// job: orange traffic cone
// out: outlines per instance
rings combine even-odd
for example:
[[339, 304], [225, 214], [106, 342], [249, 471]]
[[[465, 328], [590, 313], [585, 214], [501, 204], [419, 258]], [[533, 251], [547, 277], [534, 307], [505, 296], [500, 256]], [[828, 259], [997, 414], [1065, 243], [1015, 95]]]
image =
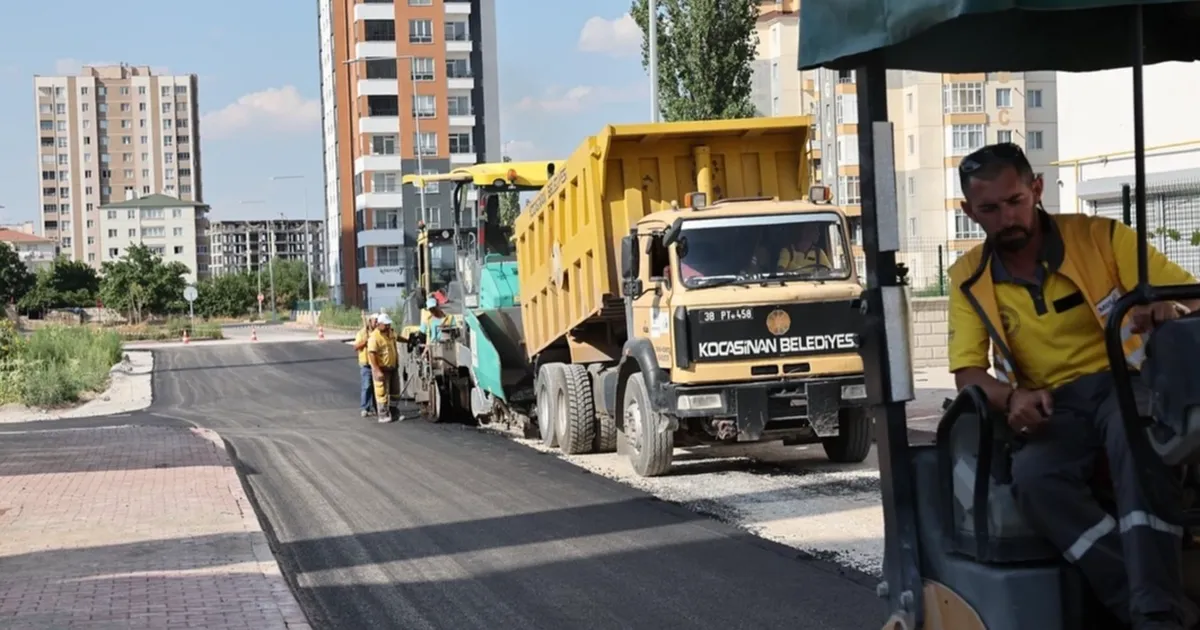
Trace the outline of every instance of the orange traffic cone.
[[325, 338], [324, 329], [323, 331], [323, 326], [319, 326], [318, 329], [318, 339], [320, 340], [324, 340]]
[[255, 342], [259, 340], [258, 339], [256, 327], [252, 327], [252, 331], [251, 340]]
[[188, 331], [189, 330], [185, 329], [183, 331], [182, 343], [186, 345], [190, 343]]

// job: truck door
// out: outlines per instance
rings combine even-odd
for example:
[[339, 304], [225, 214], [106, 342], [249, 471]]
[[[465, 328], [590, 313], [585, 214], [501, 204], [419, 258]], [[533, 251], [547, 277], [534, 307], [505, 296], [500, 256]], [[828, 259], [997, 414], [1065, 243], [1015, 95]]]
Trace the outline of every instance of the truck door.
[[639, 275], [643, 285], [643, 292], [633, 302], [633, 319], [630, 337], [648, 338], [654, 347], [659, 366], [665, 369], [670, 368], [672, 360], [670, 326], [671, 319], [670, 302], [672, 288], [668, 247], [663, 245], [661, 235], [638, 235], [638, 246], [640, 261]]

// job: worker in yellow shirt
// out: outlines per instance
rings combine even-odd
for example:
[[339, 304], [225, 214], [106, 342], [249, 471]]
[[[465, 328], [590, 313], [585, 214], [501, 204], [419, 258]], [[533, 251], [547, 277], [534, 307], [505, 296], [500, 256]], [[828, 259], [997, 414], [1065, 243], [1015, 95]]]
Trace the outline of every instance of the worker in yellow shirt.
[[[1181, 574], [1181, 528], [1153, 513], [1139, 474], [1150, 487], [1167, 487], [1172, 483], [1160, 459], [1149, 470], [1136, 471], [1116, 396], [1103, 331], [1114, 303], [1137, 284], [1137, 240], [1133, 229], [1107, 218], [1077, 214], [1050, 215], [1042, 208], [1043, 183], [1018, 145], [1005, 143], [982, 148], [963, 159], [958, 169], [965, 200], [961, 208], [988, 235], [985, 243], [964, 254], [949, 270], [949, 362], [959, 390], [974, 384], [984, 391], [996, 413], [1004, 413], [1012, 430], [1011, 493], [1025, 522], [1054, 545], [1083, 572], [1095, 592], [1118, 619], [1136, 629], [1181, 630], [1195, 622], [1195, 609], [1184, 597]], [[1124, 323], [1125, 357], [1135, 371], [1144, 360], [1143, 339], [1154, 326], [1200, 306], [1195, 303], [1160, 303], [1134, 309]], [[1149, 253], [1149, 280], [1154, 285], [1195, 284], [1193, 276], [1151, 247]], [[1098, 463], [1106, 457], [1116, 503], [1116, 519], [1103, 509], [1089, 489]], [[1148, 390], [1135, 378], [1138, 404], [1148, 398]], [[991, 430], [976, 419], [964, 419], [973, 430]]]
[[792, 244], [783, 248], [780, 253], [777, 265], [779, 273], [800, 271], [810, 269], [831, 269], [832, 265], [827, 254], [819, 243], [821, 226], [800, 224], [792, 227], [795, 232], [795, 240]]
[[399, 354], [396, 335], [392, 327], [392, 320], [388, 314], [382, 313], [377, 316], [375, 330], [370, 334], [367, 344], [368, 359], [372, 372], [375, 398], [379, 423], [386, 423], [392, 421], [392, 407], [397, 406], [400, 399]]
[[369, 337], [376, 327], [377, 314], [371, 314], [366, 317], [363, 327], [358, 331], [354, 340], [354, 349], [357, 353], [360, 370], [360, 414], [364, 419], [376, 411], [374, 396], [372, 368], [369, 362], [367, 348]]

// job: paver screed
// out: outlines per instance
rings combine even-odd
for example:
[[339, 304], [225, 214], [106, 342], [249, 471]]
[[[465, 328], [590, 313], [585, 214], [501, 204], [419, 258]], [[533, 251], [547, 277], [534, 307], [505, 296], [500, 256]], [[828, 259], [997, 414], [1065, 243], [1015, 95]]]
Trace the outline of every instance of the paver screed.
[[283, 578], [219, 437], [207, 430], [134, 427], [5, 433], [0, 440], [0, 628], [38, 630], [195, 628], [273, 630], [309, 630], [309, 626]]

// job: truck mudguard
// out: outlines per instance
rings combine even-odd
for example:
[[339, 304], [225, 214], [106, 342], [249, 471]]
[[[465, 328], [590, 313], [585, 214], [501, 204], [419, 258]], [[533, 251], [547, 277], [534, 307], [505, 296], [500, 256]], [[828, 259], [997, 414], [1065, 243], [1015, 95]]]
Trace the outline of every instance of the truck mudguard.
[[669, 395], [669, 376], [659, 365], [651, 342], [644, 338], [632, 338], [625, 342], [618, 370], [619, 378], [615, 401], [616, 409], [614, 414], [619, 427], [622, 419], [619, 410], [623, 400], [627, 375], [639, 370], [643, 374], [649, 399], [655, 411], [670, 412], [674, 410], [674, 402]]

